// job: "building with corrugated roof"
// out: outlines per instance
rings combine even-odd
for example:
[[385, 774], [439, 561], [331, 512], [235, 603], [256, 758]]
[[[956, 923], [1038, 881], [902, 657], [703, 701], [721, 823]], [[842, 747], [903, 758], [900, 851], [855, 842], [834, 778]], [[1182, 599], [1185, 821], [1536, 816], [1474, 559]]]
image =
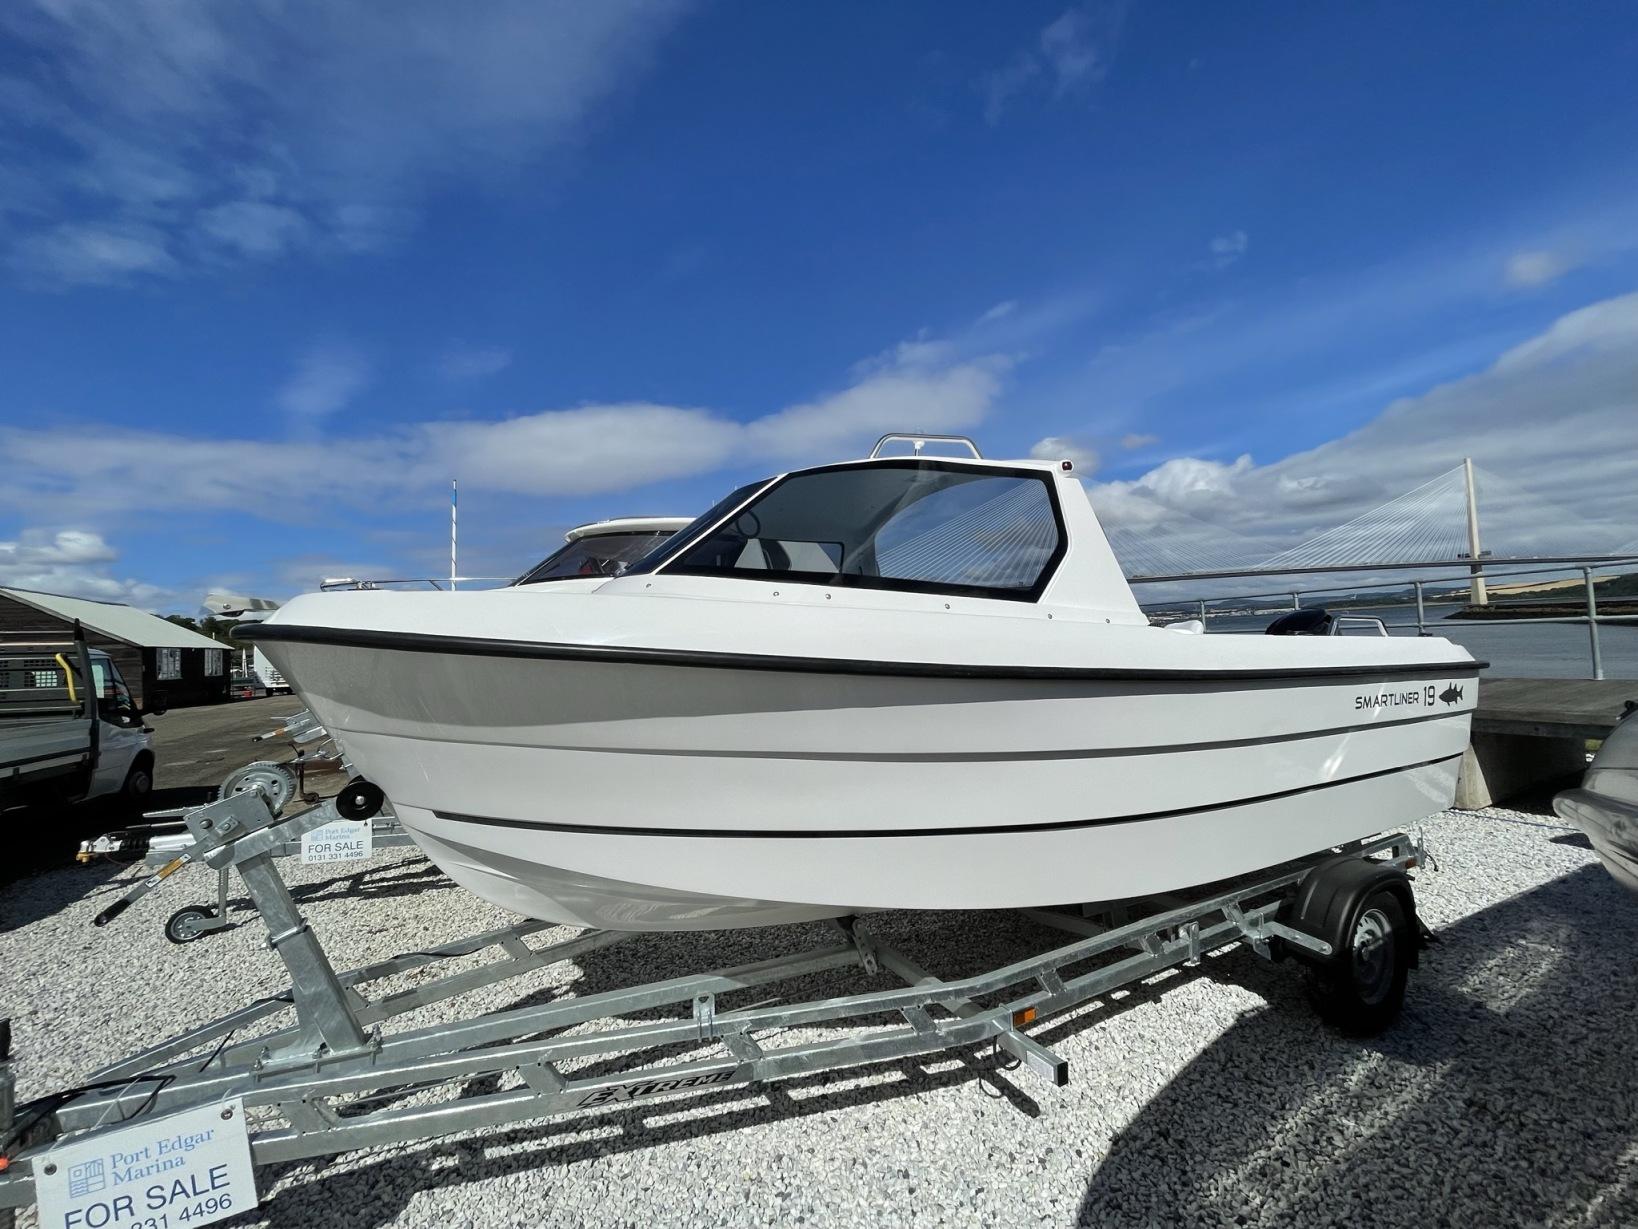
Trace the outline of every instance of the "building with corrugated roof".
[[219, 642], [130, 605], [19, 589], [0, 588], [0, 644], [25, 644], [35, 640], [61, 641], [72, 637], [75, 620], [79, 622], [90, 645], [108, 653], [142, 705], [161, 692], [171, 707], [219, 701], [227, 697], [229, 650]]

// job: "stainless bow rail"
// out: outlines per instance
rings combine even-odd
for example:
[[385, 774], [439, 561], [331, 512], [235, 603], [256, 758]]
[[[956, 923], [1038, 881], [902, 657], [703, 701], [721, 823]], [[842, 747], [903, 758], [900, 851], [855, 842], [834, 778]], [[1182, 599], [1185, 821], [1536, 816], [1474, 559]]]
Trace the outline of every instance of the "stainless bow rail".
[[[1286, 951], [1327, 959], [1334, 946], [1279, 920], [1296, 887], [1313, 869], [1337, 864], [1333, 853], [1300, 860], [1191, 901], [1169, 900], [1145, 916], [1122, 923], [1124, 912], [1030, 910], [1028, 916], [1076, 936], [1069, 943], [973, 976], [942, 980], [852, 918], [837, 921], [835, 942], [806, 951], [589, 995], [472, 1014], [452, 1022], [388, 1032], [386, 1026], [408, 1013], [629, 941], [631, 934], [589, 930], [557, 941], [535, 942], [550, 924], [533, 920], [337, 973], [273, 861], [281, 848], [337, 816], [333, 802], [281, 820], [257, 790], [186, 813], [191, 861], [238, 872], [291, 979], [288, 987], [94, 1073], [84, 1086], [15, 1107], [9, 1055], [0, 1047], [0, 1223], [35, 1199], [35, 1174], [58, 1144], [77, 1144], [129, 1126], [132, 1120], [243, 1099], [253, 1163], [262, 1165], [498, 1127], [540, 1117], [612, 1110], [634, 1101], [718, 1092], [813, 1073], [993, 1043], [1038, 1076], [1060, 1086], [1068, 1081], [1068, 1061], [1024, 1032], [1028, 1026], [1240, 941], [1267, 957]], [[805, 1001], [766, 998], [723, 1010], [718, 997], [851, 967], [872, 980], [887, 972], [904, 985]], [[1417, 867], [1423, 855], [1417, 840], [1400, 833], [1351, 846], [1347, 851], [1401, 871]], [[448, 961], [464, 966], [435, 979], [380, 985]], [[631, 1022], [623, 1016], [667, 1008], [664, 1018]]]

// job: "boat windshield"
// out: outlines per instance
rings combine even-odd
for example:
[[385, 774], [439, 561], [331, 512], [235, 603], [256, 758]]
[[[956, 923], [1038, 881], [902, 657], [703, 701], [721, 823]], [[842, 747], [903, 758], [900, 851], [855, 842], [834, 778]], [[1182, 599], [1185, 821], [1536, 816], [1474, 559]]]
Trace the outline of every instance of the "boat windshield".
[[661, 564], [667, 573], [789, 580], [794, 582], [1028, 600], [1038, 598], [1063, 552], [1065, 536], [1049, 477], [1031, 470], [951, 464], [929, 459], [907, 459], [804, 471], [781, 478], [706, 538], [691, 543], [680, 533], [674, 553]]
[[769, 485], [772, 479], [765, 478], [737, 488], [668, 539], [660, 543], [645, 556], [628, 568], [624, 574], [640, 574], [653, 572], [718, 521], [747, 500], [760, 489]]
[[671, 536], [671, 530], [644, 530], [587, 535], [568, 542], [513, 583], [523, 585], [570, 578], [620, 575], [633, 563], [642, 558]]

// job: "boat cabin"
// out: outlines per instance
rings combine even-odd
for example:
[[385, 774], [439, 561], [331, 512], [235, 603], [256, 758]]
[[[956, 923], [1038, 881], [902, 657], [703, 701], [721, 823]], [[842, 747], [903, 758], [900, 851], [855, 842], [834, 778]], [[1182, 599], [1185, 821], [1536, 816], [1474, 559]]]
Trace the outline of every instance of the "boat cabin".
[[1146, 624], [1069, 461], [988, 461], [967, 441], [972, 457], [881, 456], [881, 443], [869, 459], [796, 471], [742, 486], [630, 568], [624, 575], [705, 576], [954, 596], [1075, 607], [1103, 614], [1111, 622]]

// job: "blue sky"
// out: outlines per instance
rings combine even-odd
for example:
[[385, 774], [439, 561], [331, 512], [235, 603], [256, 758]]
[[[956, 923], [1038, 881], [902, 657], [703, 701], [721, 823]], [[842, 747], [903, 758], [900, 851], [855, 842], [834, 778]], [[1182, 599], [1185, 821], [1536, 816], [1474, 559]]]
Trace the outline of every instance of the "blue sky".
[[462, 479], [463, 571], [518, 573], [581, 519], [638, 512], [691, 513], [756, 473], [857, 454], [882, 429], [969, 430], [992, 455], [1074, 454], [1110, 519], [1172, 511], [1278, 544], [1299, 539], [1448, 469], [1466, 453], [1540, 501], [1519, 526], [1610, 546], [1638, 535], [1629, 459], [1638, 440], [1637, 23], [1626, 5], [784, 5], [663, 3], [331, 6], [42, 0], [0, 13], [0, 456], [0, 580], [190, 610], [212, 584], [284, 597], [328, 574], [424, 574], [445, 568], [448, 478]]

